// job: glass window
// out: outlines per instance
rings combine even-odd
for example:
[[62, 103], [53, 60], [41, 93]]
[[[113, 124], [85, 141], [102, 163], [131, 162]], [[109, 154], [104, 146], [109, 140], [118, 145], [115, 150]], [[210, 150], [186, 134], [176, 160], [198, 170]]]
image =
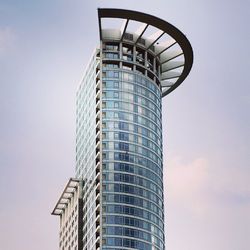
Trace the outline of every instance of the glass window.
[[103, 48], [104, 50], [117, 51], [119, 50], [119, 44], [117, 43], [108, 43], [104, 44]]
[[132, 54], [133, 52], [133, 46], [123, 44], [123, 45], [122, 49], [123, 53], [128, 54]]

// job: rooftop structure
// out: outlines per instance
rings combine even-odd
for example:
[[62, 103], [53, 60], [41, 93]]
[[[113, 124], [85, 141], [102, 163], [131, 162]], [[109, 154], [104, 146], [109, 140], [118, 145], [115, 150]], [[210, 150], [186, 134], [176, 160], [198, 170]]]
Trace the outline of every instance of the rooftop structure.
[[[171, 92], [183, 82], [191, 70], [193, 62], [193, 50], [186, 36], [179, 30], [171, 24], [157, 17], [139, 12], [135, 11], [120, 9], [98, 9], [100, 41], [109, 41], [111, 40], [130, 43], [134, 45], [142, 46], [147, 51], [152, 52], [157, 59], [158, 65], [156, 66], [160, 66], [160, 71], [158, 76], [161, 83], [163, 97]], [[118, 19], [122, 22], [119, 28], [112, 27], [112, 25], [117, 24]], [[108, 19], [115, 19], [115, 22], [106, 23], [104, 22]]]

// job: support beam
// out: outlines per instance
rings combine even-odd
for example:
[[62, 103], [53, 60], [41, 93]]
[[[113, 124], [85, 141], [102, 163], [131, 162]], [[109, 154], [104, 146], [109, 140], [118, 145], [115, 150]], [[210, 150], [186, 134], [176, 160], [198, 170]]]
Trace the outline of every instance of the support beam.
[[164, 31], [160, 30], [158, 31], [149, 37], [148, 36], [148, 40], [153, 40], [152, 44], [151, 42], [150, 44], [147, 48], [148, 51], [153, 45], [154, 47], [154, 45], [165, 33]]
[[100, 40], [101, 42], [103, 38], [102, 35], [102, 29], [101, 18], [99, 15], [98, 17], [99, 30]]
[[182, 67], [184, 66], [185, 62], [183, 61], [169, 61], [167, 62], [163, 64], [162, 64], [161, 68], [161, 72], [163, 73], [177, 68]]
[[162, 64], [167, 63], [167, 62], [176, 58], [179, 56], [183, 55], [183, 51], [181, 50], [175, 50], [173, 51], [168, 51], [161, 55], [160, 59], [160, 63]]
[[158, 52], [156, 56], [158, 56], [169, 49], [170, 48], [176, 44], [178, 43], [174, 40], [172, 39], [168, 41], [161, 45], [162, 44], [158, 45], [164, 47], [164, 49], [159, 52]]
[[127, 27], [129, 22], [129, 19], [128, 19], [124, 20], [124, 21], [121, 28], [121, 39], [120, 40], [122, 41], [124, 36], [126, 32]]
[[167, 71], [169, 72], [166, 72], [162, 74], [162, 78], [161, 81], [168, 80], [169, 79], [176, 78], [180, 77], [181, 73], [179, 72], [171, 71]]
[[161, 83], [162, 88], [163, 87], [169, 87], [173, 86], [174, 82], [164, 81]]
[[136, 35], [137, 33], [138, 37], [136, 41], [135, 42], [135, 46], [137, 44], [140, 39], [141, 38], [148, 27], [150, 25], [146, 24], [142, 24], [135, 33]]

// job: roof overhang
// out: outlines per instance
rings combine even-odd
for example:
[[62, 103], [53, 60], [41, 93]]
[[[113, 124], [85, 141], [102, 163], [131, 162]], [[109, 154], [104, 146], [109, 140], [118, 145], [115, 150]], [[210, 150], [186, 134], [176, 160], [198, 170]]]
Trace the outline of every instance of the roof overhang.
[[79, 186], [79, 181], [81, 180], [74, 178], [70, 178], [63, 191], [56, 205], [51, 214], [54, 215], [61, 215], [67, 206], [74, 193]]
[[[103, 41], [111, 39], [115, 40], [126, 41], [125, 34], [130, 21], [136, 21], [141, 23], [141, 27], [132, 33], [134, 36], [133, 41], [136, 45], [141, 38], [145, 39], [145, 47], [147, 51], [154, 47], [154, 52], [159, 58], [161, 69], [161, 76], [160, 76], [162, 91], [162, 98], [178, 87], [185, 79], [191, 70], [193, 62], [193, 51], [190, 43], [183, 33], [171, 24], [157, 17], [147, 14], [135, 11], [120, 9], [109, 9], [103, 8], [98, 10], [99, 29], [100, 39]], [[102, 24], [102, 20], [105, 18], [109, 18], [124, 19], [120, 29], [103, 29]], [[146, 37], [145, 33], [150, 26], [159, 29], [153, 34]], [[170, 38], [163, 42], [158, 42], [165, 34]]]

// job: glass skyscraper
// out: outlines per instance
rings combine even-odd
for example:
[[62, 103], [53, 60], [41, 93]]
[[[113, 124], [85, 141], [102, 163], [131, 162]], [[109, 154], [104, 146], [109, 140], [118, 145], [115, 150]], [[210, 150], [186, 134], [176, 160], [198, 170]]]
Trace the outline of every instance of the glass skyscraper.
[[[80, 202], [75, 210], [80, 212], [73, 216], [67, 207], [71, 198], [63, 193], [52, 213], [60, 216], [61, 220], [60, 235], [60, 249], [101, 249], [105, 250], [126, 249], [160, 250], [165, 249], [164, 218], [162, 132], [162, 98], [175, 89], [187, 76], [192, 66], [193, 54], [190, 44], [184, 35], [172, 25], [156, 17], [139, 12], [116, 9], [98, 9], [100, 40], [100, 46], [95, 50], [87, 67], [82, 81], [77, 92], [76, 139], [76, 178], [72, 180], [82, 185], [74, 185], [73, 189], [82, 189], [78, 198]], [[66, 224], [68, 216], [78, 221], [78, 238], [68, 237], [72, 233]], [[115, 27], [119, 22], [122, 24], [119, 28]]]

